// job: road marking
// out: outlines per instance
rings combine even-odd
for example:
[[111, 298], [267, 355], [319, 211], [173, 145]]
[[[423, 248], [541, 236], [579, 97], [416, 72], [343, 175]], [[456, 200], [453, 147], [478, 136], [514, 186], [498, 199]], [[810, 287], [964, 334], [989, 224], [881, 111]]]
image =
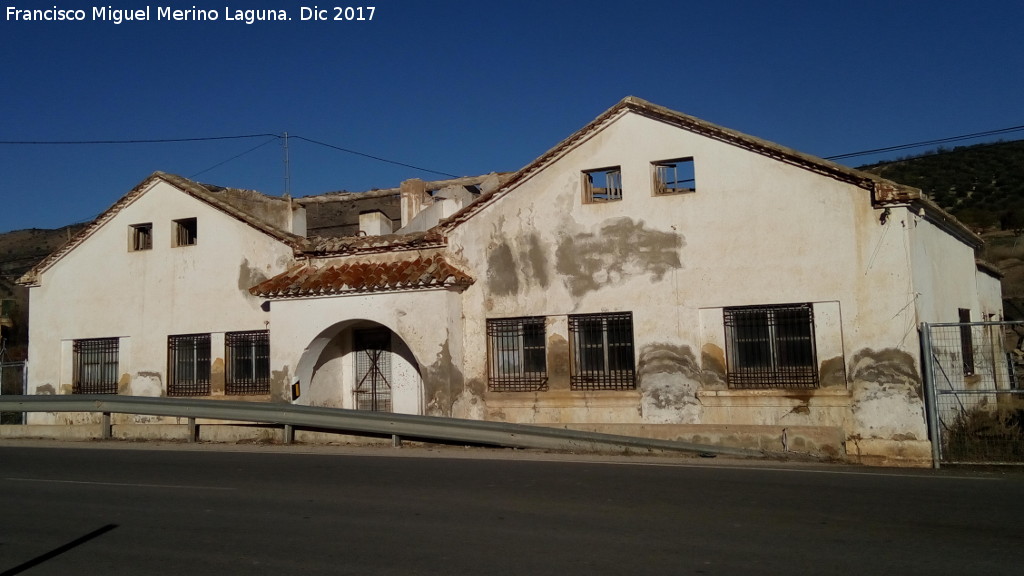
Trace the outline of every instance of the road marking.
[[127, 483], [84, 481], [44, 479], [6, 477], [3, 479], [8, 481], [25, 482], [56, 483], [86, 485], [109, 486], [143, 488], [181, 489], [196, 490], [222, 490], [227, 491], [234, 490], [237, 488], [229, 487], [201, 486], [177, 485], [145, 484], [139, 483]]
[[564, 462], [634, 466], [674, 467], [694, 469], [736, 470], [749, 471], [765, 471], [860, 476], [908, 478], [935, 479], [972, 480], [997, 481], [1004, 478], [965, 476], [954, 476], [939, 474], [915, 473], [894, 473], [862, 471], [827, 470], [752, 466], [699, 465], [680, 463], [632, 462], [598, 461], [568, 460]]

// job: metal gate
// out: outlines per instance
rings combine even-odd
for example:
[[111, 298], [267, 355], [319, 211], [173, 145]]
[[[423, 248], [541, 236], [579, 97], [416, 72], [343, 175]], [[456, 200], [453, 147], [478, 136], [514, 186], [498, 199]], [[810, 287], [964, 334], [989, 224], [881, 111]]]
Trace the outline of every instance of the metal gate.
[[391, 333], [388, 329], [354, 330], [354, 350], [356, 355], [355, 403], [356, 409], [386, 412], [392, 412], [391, 375], [391, 356], [390, 349]]
[[[28, 393], [25, 388], [27, 368], [27, 362], [4, 362], [0, 361], [0, 395], [20, 395]], [[0, 424], [24, 424], [24, 413], [20, 412], [0, 412]]]
[[1024, 464], [1024, 341], [1024, 322], [971, 322], [961, 323], [922, 324], [922, 349], [924, 357], [924, 374], [928, 397], [929, 425], [935, 468], [942, 464]]

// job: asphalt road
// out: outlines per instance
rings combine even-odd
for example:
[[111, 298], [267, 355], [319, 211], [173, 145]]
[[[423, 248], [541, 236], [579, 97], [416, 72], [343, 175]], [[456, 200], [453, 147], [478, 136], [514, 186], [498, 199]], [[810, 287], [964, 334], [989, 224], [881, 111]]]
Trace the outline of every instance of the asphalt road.
[[903, 471], [662, 458], [644, 460], [560, 457], [542, 462], [520, 452], [495, 453], [415, 450], [310, 450], [302, 448], [150, 448], [138, 445], [53, 447], [8, 443], [0, 448], [0, 576], [96, 574], [100, 575], [371, 574], [562, 575], [585, 574], [1024, 574], [1024, 476], [1019, 473]]

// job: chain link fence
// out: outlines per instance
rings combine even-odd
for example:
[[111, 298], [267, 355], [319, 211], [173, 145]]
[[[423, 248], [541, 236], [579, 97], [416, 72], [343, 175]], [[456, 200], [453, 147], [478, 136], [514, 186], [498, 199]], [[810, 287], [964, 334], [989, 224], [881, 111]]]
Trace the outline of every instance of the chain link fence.
[[924, 325], [925, 372], [929, 386], [929, 413], [935, 457], [940, 463], [1003, 464], [1024, 464], [1024, 351], [1016, 343], [1024, 343], [1024, 322], [975, 322], [967, 323]]

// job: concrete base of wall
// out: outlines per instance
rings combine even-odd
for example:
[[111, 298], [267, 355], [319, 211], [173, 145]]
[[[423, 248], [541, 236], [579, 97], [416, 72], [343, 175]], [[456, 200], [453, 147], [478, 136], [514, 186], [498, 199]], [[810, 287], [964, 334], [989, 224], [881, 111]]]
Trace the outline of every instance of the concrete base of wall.
[[918, 467], [931, 467], [933, 464], [931, 444], [929, 441], [910, 440], [894, 440], [849, 438], [846, 442], [847, 452], [847, 459], [852, 462], [873, 466]]
[[[793, 453], [876, 466], [931, 467], [931, 444], [927, 441], [866, 439], [846, 439], [842, 430], [836, 427], [794, 426], [643, 424], [562, 424], [548, 424], [548, 426], [594, 432], [710, 445], [753, 449], [782, 454]], [[284, 429], [275, 426], [199, 423], [197, 441], [219, 443], [284, 443]], [[45, 439], [69, 441], [84, 441], [102, 439], [103, 433], [102, 425], [87, 424], [83, 425], [0, 425], [0, 439]], [[188, 442], [190, 427], [186, 424], [116, 424], [111, 427], [111, 437], [120, 440], [167, 441]], [[311, 430], [295, 430], [295, 443], [313, 444], [391, 445], [391, 437], [366, 437]]]
[[793, 453], [840, 460], [845, 458], [844, 440], [845, 434], [838, 427], [812, 426], [708, 425], [654, 424], [547, 424], [551, 426], [586, 431], [727, 447], [753, 449], [776, 453]]
[[[197, 441], [217, 443], [284, 443], [284, 431], [282, 427], [253, 425], [206, 424], [199, 422]], [[73, 441], [84, 441], [97, 440], [103, 437], [102, 425], [0, 425], [0, 439], [43, 439]], [[116, 424], [110, 427], [112, 439], [135, 441], [160, 441], [189, 442], [189, 426], [185, 424]], [[392, 438], [365, 437], [319, 431], [296, 430], [294, 437], [296, 443], [323, 444], [392, 445]]]

